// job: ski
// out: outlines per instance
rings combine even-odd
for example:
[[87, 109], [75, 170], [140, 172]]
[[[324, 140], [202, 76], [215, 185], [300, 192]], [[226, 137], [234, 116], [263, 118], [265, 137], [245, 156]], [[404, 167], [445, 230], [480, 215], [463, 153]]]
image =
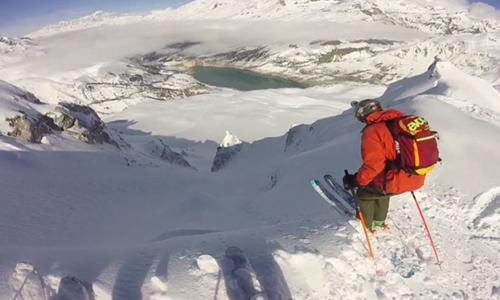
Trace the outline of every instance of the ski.
[[326, 183], [334, 190], [338, 193], [340, 197], [342, 197], [354, 210], [356, 206], [356, 205], [354, 197], [348, 192], [345, 189], [332, 175], [328, 174], [327, 174], [323, 176], [323, 177]]
[[[18, 262], [11, 277], [11, 283], [14, 294], [12, 300], [45, 300], [52, 299], [49, 295], [49, 289], [47, 287], [43, 277], [34, 265], [29, 262]], [[78, 278], [69, 276], [61, 279], [57, 293], [54, 299], [63, 300], [95, 300], [95, 295], [91, 287], [86, 287]]]
[[61, 279], [60, 284], [58, 290], [58, 300], [91, 300], [91, 295], [87, 289], [79, 279], [75, 277], [70, 276], [66, 276]]
[[268, 300], [266, 293], [257, 276], [257, 274], [251, 265], [249, 260], [241, 248], [234, 246], [228, 246], [222, 258], [218, 259], [218, 264], [222, 271], [222, 275], [226, 284], [226, 290], [230, 299]]
[[14, 272], [11, 277], [12, 279], [11, 283], [14, 291], [14, 300], [44, 300], [48, 299], [47, 290], [46, 292], [45, 283], [42, 277], [38, 271], [35, 266], [28, 262], [19, 262], [16, 266]]
[[350, 218], [355, 217], [355, 211], [354, 213], [340, 201], [340, 197], [337, 197], [334, 195], [321, 184], [318, 180], [314, 179], [312, 181], [311, 179], [311, 184], [315, 191], [331, 206], [341, 214], [348, 215], [346, 216], [352, 217]]
[[339, 201], [354, 214], [356, 215], [356, 207], [357, 207], [355, 198], [348, 192], [347, 192], [341, 184], [334, 178], [331, 175], [327, 174], [325, 176], [324, 174], [324, 179], [327, 184], [334, 192], [338, 197]]

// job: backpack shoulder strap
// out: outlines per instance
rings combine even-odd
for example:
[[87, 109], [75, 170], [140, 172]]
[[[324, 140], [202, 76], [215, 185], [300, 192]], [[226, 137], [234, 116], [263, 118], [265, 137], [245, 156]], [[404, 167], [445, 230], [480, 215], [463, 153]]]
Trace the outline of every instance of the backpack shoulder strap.
[[385, 170], [386, 172], [390, 170], [397, 170], [400, 168], [401, 160], [401, 153], [397, 135], [394, 128], [397, 122], [402, 119], [406, 117], [406, 115], [404, 116], [399, 117], [389, 120], [385, 121], [386, 126], [392, 137], [395, 149], [396, 155], [395, 159], [391, 160], [387, 159], [386, 162], [386, 166]]
[[386, 124], [387, 128], [394, 140], [396, 140], [396, 134], [394, 130], [394, 126], [399, 119], [399, 118], [397, 119], [393, 119], [383, 122]]
[[394, 129], [394, 126], [398, 120], [403, 117], [399, 117], [397, 118], [385, 121], [384, 122], [393, 140], [393, 144], [395, 148], [396, 154], [396, 156], [394, 160], [386, 159], [385, 164], [383, 184], [383, 190], [385, 191], [387, 187], [387, 180], [388, 172], [391, 170], [398, 170], [401, 160], [401, 154], [398, 141], [397, 140], [397, 136]]

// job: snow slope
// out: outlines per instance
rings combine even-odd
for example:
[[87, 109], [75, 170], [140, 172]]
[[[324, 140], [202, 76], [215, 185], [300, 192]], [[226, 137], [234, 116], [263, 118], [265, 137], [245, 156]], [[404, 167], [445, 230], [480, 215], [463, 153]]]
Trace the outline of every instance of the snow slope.
[[[119, 130], [132, 147], [160, 138], [173, 149], [183, 149], [184, 156], [197, 170], [157, 162], [139, 153], [124, 153], [115, 148], [87, 145], [60, 135], [51, 135], [40, 145], [27, 145], [8, 137], [1, 136], [0, 160], [8, 175], [1, 180], [0, 241], [0, 298], [12, 299], [9, 277], [17, 261], [28, 260], [36, 264], [54, 293], [62, 276], [75, 276], [92, 285], [99, 299], [231, 299], [226, 290], [229, 286], [208, 255], [219, 258], [228, 246], [235, 245], [244, 249], [269, 299], [496, 299], [500, 283], [496, 272], [500, 266], [498, 235], [498, 188], [500, 176], [496, 170], [500, 158], [498, 152], [498, 112], [466, 98], [477, 86], [466, 81], [459, 86], [451, 84], [466, 76], [447, 62], [437, 62], [434, 67], [418, 78], [409, 78], [389, 87], [383, 98], [385, 105], [424, 115], [439, 132], [443, 163], [430, 176], [425, 188], [417, 193], [443, 261], [443, 271], [437, 267], [420, 219], [409, 194], [395, 197], [391, 204], [390, 221], [392, 235], [373, 242], [379, 264], [388, 273], [381, 277], [376, 275], [355, 220], [350, 227], [346, 218], [333, 211], [311, 188], [309, 181], [326, 173], [340, 177], [344, 168], [354, 171], [359, 165], [359, 135], [362, 125], [353, 118], [348, 102], [384, 94], [381, 87], [338, 86], [334, 88], [243, 92], [221, 91], [176, 102], [151, 102], [137, 105], [106, 119], [107, 126]], [[220, 171], [210, 172], [209, 159], [228, 130], [244, 142], [241, 151]], [[412, 278], [404, 279], [392, 270], [389, 257], [394, 250], [417, 270]], [[448, 89], [428, 88], [435, 80]], [[283, 134], [293, 125], [293, 138]], [[395, 88], [409, 92], [403, 93], [390, 95]], [[489, 94], [488, 101], [493, 101], [497, 94]], [[462, 99], [451, 98], [450, 94], [461, 95]], [[435, 73], [447, 75], [436, 80]], [[396, 236], [405, 240], [405, 248]]]
[[[462, 100], [465, 105], [472, 105], [480, 107], [484, 110], [488, 110], [494, 113], [500, 113], [500, 93], [486, 81], [463, 73], [459, 69], [449, 62], [443, 62], [436, 60], [425, 73], [393, 83], [388, 88], [382, 97], [394, 101], [403, 99], [421, 94], [431, 94], [444, 96], [458, 100]], [[463, 82], [468, 82], [469, 88], [467, 89], [460, 88], [465, 83]], [[439, 68], [435, 67], [439, 64]]]

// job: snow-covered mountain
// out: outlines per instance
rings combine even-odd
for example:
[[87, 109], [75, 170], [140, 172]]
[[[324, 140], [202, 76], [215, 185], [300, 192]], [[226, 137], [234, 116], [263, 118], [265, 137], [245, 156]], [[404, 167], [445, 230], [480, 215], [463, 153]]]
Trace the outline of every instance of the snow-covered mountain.
[[156, 18], [226, 18], [249, 19], [273, 19], [319, 21], [333, 21], [346, 23], [358, 21], [375, 22], [414, 28], [424, 31], [442, 34], [478, 33], [491, 31], [499, 28], [498, 21], [486, 20], [474, 14], [472, 10], [466, 6], [456, 4], [452, 6], [448, 5], [444, 6], [439, 5], [450, 1], [415, 1], [399, 0], [395, 1], [383, 0], [321, 1], [288, 1], [284, 0], [256, 1], [210, 0], [206, 1], [196, 1], [186, 5], [180, 9], [154, 13], [149, 17]]
[[[499, 18], [496, 10], [483, 4], [466, 4], [460, 1], [442, 0], [438, 1], [376, 0], [322, 1], [198, 0], [178, 8], [155, 11], [147, 14], [123, 15], [99, 12], [83, 18], [54, 25], [29, 35], [36, 47], [11, 48], [0, 57], [0, 61], [4, 66], [0, 71], [0, 78], [28, 89], [47, 101], [63, 101], [68, 98], [77, 103], [89, 105], [101, 113], [113, 113], [146, 99], [175, 99], [206, 92], [212, 88], [199, 83], [189, 75], [191, 65], [229, 66], [292, 79], [308, 85], [328, 85], [340, 83], [387, 84], [410, 75], [423, 72], [436, 56], [449, 61], [468, 74], [481, 77], [496, 85], [500, 84], [500, 53]], [[86, 50], [83, 56], [80, 49]]]
[[484, 14], [479, 14], [474, 6], [465, 4], [458, 1], [448, 1], [444, 0], [434, 1], [380, 0], [338, 0], [334, 1], [286, 0], [262, 0], [258, 1], [250, 0], [239, 1], [231, 0], [199, 0], [187, 4], [179, 8], [154, 11], [149, 14], [139, 15], [123, 15], [111, 14], [100, 11], [84, 18], [47, 27], [30, 35], [30, 37], [36, 37], [97, 26], [108, 25], [119, 25], [126, 22], [151, 19], [156, 20], [189, 19], [260, 19], [314, 21], [351, 23], [356, 21], [375, 22], [412, 28], [423, 31], [447, 35], [490, 32], [500, 27], [499, 20], [495, 18], [495, 14], [490, 14], [490, 18], [484, 18]]
[[27, 37], [31, 38], [35, 38], [57, 34], [65, 32], [72, 31], [101, 26], [119, 25], [124, 24], [135, 21], [140, 15], [121, 14], [104, 12], [105, 11], [97, 11], [92, 14], [78, 19], [67, 21], [63, 21], [57, 24], [47, 26], [35, 32], [28, 34]]
[[16, 38], [12, 38], [0, 36], [0, 67], [16, 62], [24, 58], [29, 53], [32, 55], [37, 55], [36, 44], [32, 39], [26, 37]]

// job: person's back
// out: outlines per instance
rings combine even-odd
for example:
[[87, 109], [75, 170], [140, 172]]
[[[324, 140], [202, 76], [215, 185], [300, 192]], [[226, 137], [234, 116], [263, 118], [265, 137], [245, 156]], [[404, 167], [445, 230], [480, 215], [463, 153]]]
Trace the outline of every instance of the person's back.
[[386, 122], [401, 117], [405, 116], [405, 114], [395, 109], [384, 109], [386, 110], [375, 111], [367, 116], [366, 121], [367, 125], [363, 131], [361, 142], [361, 149], [363, 164], [358, 171], [356, 181], [362, 186], [366, 186], [371, 183], [386, 194], [398, 194], [415, 190], [423, 186], [425, 179], [424, 175], [409, 174], [401, 170], [390, 170], [387, 163], [396, 159], [396, 152], [394, 140], [391, 133], [388, 128]]

